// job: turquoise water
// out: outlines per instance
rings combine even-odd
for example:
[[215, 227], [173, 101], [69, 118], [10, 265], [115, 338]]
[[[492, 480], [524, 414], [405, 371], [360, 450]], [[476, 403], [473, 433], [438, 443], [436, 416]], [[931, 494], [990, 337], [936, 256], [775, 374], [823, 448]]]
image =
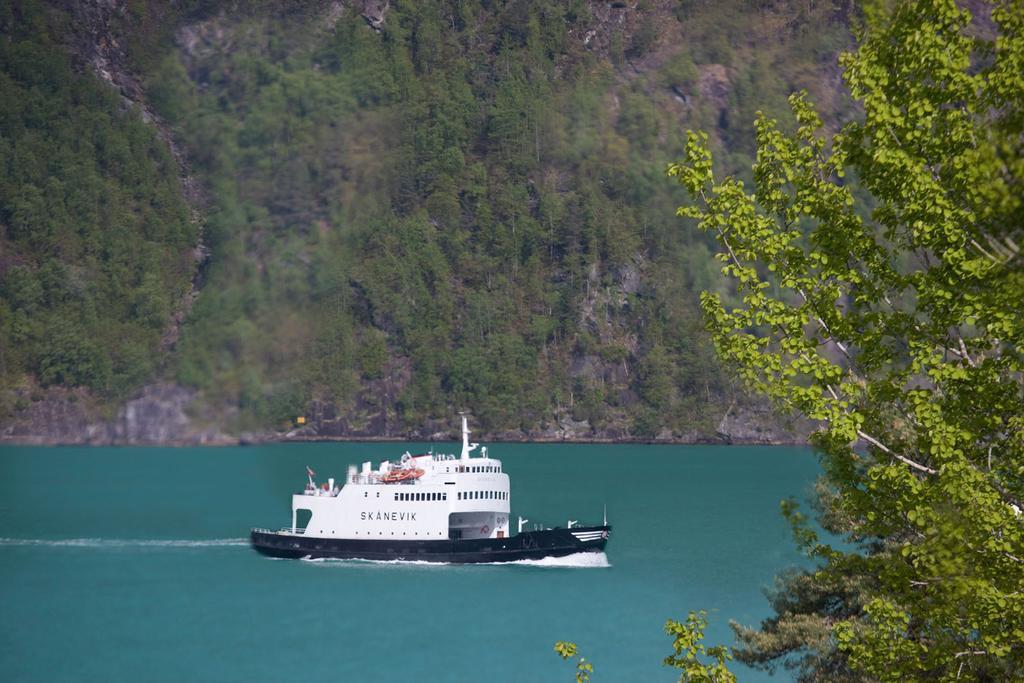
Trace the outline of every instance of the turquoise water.
[[[762, 591], [777, 571], [800, 560], [777, 506], [784, 496], [806, 497], [819, 467], [810, 450], [776, 447], [613, 446], [494, 444], [490, 449], [512, 479], [512, 513], [549, 526], [600, 521], [605, 502], [613, 529], [606, 555], [550, 566], [530, 564], [467, 566], [271, 560], [250, 551], [244, 540], [250, 526], [283, 527], [290, 519], [290, 494], [304, 484], [304, 466], [342, 479], [348, 463], [392, 457], [415, 445], [386, 444], [280, 444], [243, 448], [0, 448], [0, 681], [323, 681], [572, 681], [572, 669], [552, 651], [555, 640], [573, 640], [596, 666], [593, 681], [674, 681], [678, 677], [660, 664], [671, 648], [662, 623], [701, 608], [709, 611], [708, 642], [732, 642], [728, 619], [754, 624], [770, 612]], [[772, 678], [739, 667], [740, 681], [787, 680], [784, 672]]]

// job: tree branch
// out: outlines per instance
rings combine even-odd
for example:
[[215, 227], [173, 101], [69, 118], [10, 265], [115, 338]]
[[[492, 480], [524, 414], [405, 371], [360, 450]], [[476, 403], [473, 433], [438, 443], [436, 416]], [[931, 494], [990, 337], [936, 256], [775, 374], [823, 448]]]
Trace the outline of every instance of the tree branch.
[[858, 429], [857, 434], [860, 438], [867, 442], [894, 458], [913, 468], [928, 474], [937, 475], [939, 471], [920, 464], [893, 451], [873, 437]]

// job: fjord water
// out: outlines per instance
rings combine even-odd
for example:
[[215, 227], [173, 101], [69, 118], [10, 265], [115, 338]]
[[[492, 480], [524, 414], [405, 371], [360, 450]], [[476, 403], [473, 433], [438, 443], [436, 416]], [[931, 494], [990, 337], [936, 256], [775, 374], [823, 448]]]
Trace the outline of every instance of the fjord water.
[[[806, 498], [819, 467], [811, 450], [781, 447], [495, 444], [489, 448], [512, 478], [512, 513], [549, 526], [600, 522], [604, 503], [613, 529], [606, 555], [571, 558], [565, 562], [475, 566], [273, 560], [257, 555], [245, 542], [250, 526], [284, 527], [290, 520], [290, 494], [303, 487], [307, 463], [321, 476], [343, 478], [347, 464], [395, 457], [422, 444], [319, 443], [229, 448], [0, 448], [0, 681], [322, 681], [572, 681], [572, 669], [552, 651], [555, 640], [574, 640], [596, 667], [593, 681], [676, 681], [660, 660], [671, 651], [663, 623], [698, 608], [709, 610], [708, 643], [732, 642], [728, 619], [752, 625], [770, 613], [763, 591], [777, 571], [801, 561], [778, 509], [782, 497]], [[741, 681], [788, 680], [785, 671], [772, 677], [737, 666]]]

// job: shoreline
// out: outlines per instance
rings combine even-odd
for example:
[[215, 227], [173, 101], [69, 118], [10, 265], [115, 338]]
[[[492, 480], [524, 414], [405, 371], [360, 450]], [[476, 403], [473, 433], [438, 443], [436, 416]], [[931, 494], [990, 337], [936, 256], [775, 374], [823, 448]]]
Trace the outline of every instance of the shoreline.
[[[0, 447], [148, 447], [171, 448], [200, 447], [238, 447], [257, 446], [280, 443], [455, 443], [458, 438], [446, 438], [380, 435], [370, 436], [357, 435], [349, 436], [290, 436], [283, 435], [247, 435], [233, 437], [170, 439], [165, 441], [88, 439], [72, 440], [26, 435], [0, 437]], [[807, 439], [731, 439], [727, 438], [711, 439], [608, 438], [604, 437], [576, 438], [556, 438], [546, 437], [524, 438], [511, 438], [501, 436], [491, 439], [482, 434], [480, 443], [495, 444], [568, 444], [591, 445], [655, 445], [676, 446], [683, 445], [706, 446], [780, 446], [803, 447], [810, 445]]]

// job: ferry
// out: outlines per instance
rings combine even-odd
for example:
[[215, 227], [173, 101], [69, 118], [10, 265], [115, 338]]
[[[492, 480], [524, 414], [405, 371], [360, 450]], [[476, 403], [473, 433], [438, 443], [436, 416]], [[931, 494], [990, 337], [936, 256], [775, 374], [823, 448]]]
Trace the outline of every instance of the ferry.
[[370, 462], [363, 462], [360, 468], [350, 464], [344, 485], [338, 488], [333, 477], [318, 487], [314, 472], [307, 467], [307, 482], [304, 491], [293, 495], [291, 526], [276, 530], [253, 528], [250, 541], [256, 551], [275, 558], [393, 560], [453, 563], [490, 563], [569, 556], [580, 552], [603, 552], [611, 530], [606, 517], [600, 526], [580, 526], [570, 519], [564, 527], [523, 529], [528, 520], [518, 517], [516, 535], [510, 533], [511, 490], [509, 478], [502, 468], [502, 461], [490, 457], [485, 446], [476, 457], [472, 453], [480, 444], [471, 443], [467, 420], [462, 416], [462, 450], [460, 456], [432, 452], [415, 456], [407, 452], [394, 462], [384, 460], [375, 470]]

